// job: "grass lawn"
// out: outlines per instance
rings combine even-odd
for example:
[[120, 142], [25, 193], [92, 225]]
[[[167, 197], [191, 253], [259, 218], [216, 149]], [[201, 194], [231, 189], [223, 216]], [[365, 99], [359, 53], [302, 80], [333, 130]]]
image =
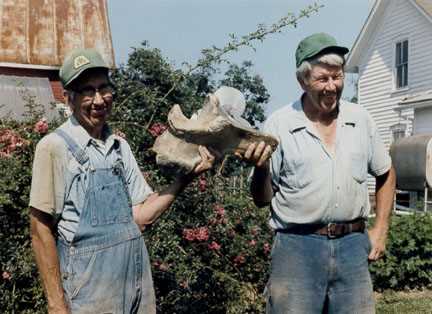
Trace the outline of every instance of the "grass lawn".
[[377, 304], [377, 314], [401, 314], [405, 313], [410, 314], [432, 314], [432, 290], [425, 290], [427, 291], [411, 292], [387, 292], [380, 294], [376, 294]]

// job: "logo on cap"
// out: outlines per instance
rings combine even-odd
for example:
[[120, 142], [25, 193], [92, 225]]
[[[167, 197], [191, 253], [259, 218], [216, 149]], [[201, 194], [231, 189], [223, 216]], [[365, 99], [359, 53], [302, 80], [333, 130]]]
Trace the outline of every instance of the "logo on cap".
[[85, 65], [90, 63], [90, 62], [85, 56], [81, 55], [79, 56], [77, 56], [74, 60], [74, 68], [77, 69]]

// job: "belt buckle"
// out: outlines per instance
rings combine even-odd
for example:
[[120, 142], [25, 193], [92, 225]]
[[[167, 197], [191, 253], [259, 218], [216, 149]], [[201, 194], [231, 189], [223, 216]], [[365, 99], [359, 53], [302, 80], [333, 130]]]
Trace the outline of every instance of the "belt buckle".
[[336, 223], [328, 223], [327, 226], [327, 234], [328, 238], [333, 239], [337, 237], [335, 233], [336, 229]]

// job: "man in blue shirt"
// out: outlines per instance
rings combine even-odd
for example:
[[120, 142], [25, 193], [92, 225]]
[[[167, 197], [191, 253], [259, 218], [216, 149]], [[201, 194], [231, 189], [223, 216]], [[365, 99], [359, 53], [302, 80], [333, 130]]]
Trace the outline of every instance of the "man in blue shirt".
[[[390, 157], [380, 138], [377, 127], [363, 107], [340, 100], [344, 84], [344, 56], [349, 49], [337, 45], [336, 40], [328, 34], [318, 33], [307, 37], [300, 42], [296, 52], [297, 79], [304, 92], [300, 99], [272, 114], [264, 124], [264, 131], [278, 138], [280, 143], [274, 153], [264, 143], [252, 144], [242, 157], [256, 165], [250, 186], [255, 203], [259, 206], [271, 205], [270, 224], [276, 232], [272, 253], [272, 268], [267, 290], [268, 298], [267, 313], [375, 313], [371, 279], [368, 269], [368, 260], [377, 260], [384, 252], [393, 200], [395, 185], [395, 176]], [[376, 177], [376, 219], [373, 227], [366, 229], [366, 220], [370, 211], [367, 180], [368, 173]]]

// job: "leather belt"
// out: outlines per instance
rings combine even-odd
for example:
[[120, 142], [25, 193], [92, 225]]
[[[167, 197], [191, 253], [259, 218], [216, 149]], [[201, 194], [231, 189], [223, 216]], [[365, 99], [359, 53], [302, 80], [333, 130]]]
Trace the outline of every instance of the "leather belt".
[[323, 224], [302, 224], [296, 225], [288, 229], [280, 229], [276, 230], [277, 232], [299, 234], [317, 234], [325, 236], [329, 238], [336, 238], [344, 236], [353, 232], [363, 232], [366, 228], [366, 221], [362, 218], [360, 218], [350, 222], [343, 222]]

